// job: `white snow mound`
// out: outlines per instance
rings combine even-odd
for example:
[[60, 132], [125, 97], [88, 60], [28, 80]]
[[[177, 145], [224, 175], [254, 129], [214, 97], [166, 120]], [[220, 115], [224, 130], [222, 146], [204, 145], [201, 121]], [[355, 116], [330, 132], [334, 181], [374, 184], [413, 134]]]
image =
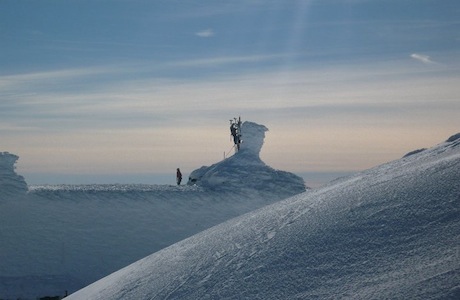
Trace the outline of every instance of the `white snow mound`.
[[67, 300], [86, 299], [313, 299], [460, 299], [460, 139], [455, 139], [432, 148], [337, 181], [317, 190], [312, 190], [223, 223], [173, 245], [120, 270], [69, 296]]

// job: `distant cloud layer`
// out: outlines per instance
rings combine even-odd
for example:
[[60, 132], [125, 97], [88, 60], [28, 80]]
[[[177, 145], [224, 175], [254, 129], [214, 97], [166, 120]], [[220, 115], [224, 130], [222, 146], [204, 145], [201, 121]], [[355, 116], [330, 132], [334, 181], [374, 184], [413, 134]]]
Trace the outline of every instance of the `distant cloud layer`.
[[413, 59], [417, 60], [426, 64], [430, 64], [435, 63], [431, 60], [430, 56], [421, 54], [414, 53], [410, 55]]
[[205, 29], [207, 30], [203, 30], [195, 33], [196, 35], [200, 37], [207, 38], [211, 37], [215, 35], [214, 31], [211, 29]]

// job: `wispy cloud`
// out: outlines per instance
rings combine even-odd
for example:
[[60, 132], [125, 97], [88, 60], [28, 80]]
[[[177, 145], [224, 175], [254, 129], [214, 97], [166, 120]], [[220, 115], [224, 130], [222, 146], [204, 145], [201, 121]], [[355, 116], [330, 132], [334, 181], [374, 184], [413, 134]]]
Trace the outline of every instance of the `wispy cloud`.
[[410, 55], [410, 57], [423, 63], [428, 64], [432, 64], [435, 62], [431, 60], [430, 56], [422, 54], [414, 53]]
[[[8, 88], [29, 86], [40, 83], [40, 85], [49, 84], [57, 84], [66, 81], [75, 82], [80, 79], [87, 78], [90, 76], [98, 76], [122, 72], [123, 70], [121, 67], [106, 66], [102, 67], [74, 68], [69, 69], [45, 71], [0, 76], [0, 93], [1, 93]], [[32, 87], [36, 89], [36, 86]]]
[[168, 66], [179, 67], [196, 67], [219, 66], [232, 64], [251, 63], [255, 63], [266, 62], [270, 61], [277, 60], [287, 57], [289, 55], [283, 54], [262, 54], [260, 55], [255, 55], [233, 56], [211, 57], [210, 58], [194, 59], [174, 62], [167, 64]]
[[203, 38], [207, 38], [211, 37], [215, 35], [214, 31], [211, 29], [204, 29], [206, 30], [199, 31], [194, 34], [196, 35]]

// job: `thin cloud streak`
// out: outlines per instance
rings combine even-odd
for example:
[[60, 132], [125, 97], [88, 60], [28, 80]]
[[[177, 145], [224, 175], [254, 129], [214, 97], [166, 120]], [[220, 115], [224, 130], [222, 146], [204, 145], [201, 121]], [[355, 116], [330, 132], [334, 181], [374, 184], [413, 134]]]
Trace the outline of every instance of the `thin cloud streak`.
[[203, 30], [195, 33], [195, 35], [196, 35], [202, 38], [206, 38], [213, 37], [215, 34], [213, 30], [211, 29], [205, 29], [207, 30]]
[[174, 67], [215, 67], [234, 64], [249, 63], [259, 63], [271, 61], [275, 61], [291, 56], [288, 54], [260, 54], [258, 55], [230, 56], [213, 57], [205, 58], [184, 60], [171, 63], [166, 63], [165, 66]]
[[432, 64], [435, 62], [431, 60], [430, 56], [421, 54], [414, 53], [410, 55], [410, 57], [425, 64]]
[[56, 84], [65, 81], [72, 81], [76, 82], [79, 80], [93, 76], [114, 74], [115, 73], [121, 73], [124, 69], [120, 67], [103, 66], [102, 67], [73, 68], [58, 70], [53, 70], [38, 72], [34, 72], [19, 74], [13, 74], [0, 76], [0, 93], [5, 93], [3, 91], [17, 87], [23, 87], [26, 85], [37, 83], [52, 83]]

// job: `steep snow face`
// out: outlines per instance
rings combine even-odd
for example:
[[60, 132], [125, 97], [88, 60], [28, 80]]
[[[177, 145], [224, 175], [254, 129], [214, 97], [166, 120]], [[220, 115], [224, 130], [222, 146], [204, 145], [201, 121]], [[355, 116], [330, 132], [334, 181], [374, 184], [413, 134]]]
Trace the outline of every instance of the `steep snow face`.
[[212, 189], [233, 191], [248, 188], [257, 190], [260, 192], [273, 192], [284, 195], [286, 197], [300, 193], [306, 190], [305, 184], [302, 178], [294, 174], [288, 172], [276, 170], [266, 165], [260, 158], [260, 152], [262, 148], [265, 136], [265, 132], [268, 130], [265, 126], [250, 122], [244, 122], [241, 129], [243, 142], [239, 151], [232, 156], [224, 160], [209, 167], [205, 166], [192, 172], [189, 178], [188, 185], [196, 185]]
[[6, 152], [0, 152], [0, 199], [4, 196], [8, 196], [21, 194], [25, 194], [28, 190], [27, 185], [23, 177], [15, 173], [15, 164], [19, 157], [13, 154]]
[[460, 139], [455, 139], [432, 148], [337, 181], [317, 190], [312, 190], [221, 224], [145, 258], [77, 292], [66, 299], [313, 299], [460, 299]]

